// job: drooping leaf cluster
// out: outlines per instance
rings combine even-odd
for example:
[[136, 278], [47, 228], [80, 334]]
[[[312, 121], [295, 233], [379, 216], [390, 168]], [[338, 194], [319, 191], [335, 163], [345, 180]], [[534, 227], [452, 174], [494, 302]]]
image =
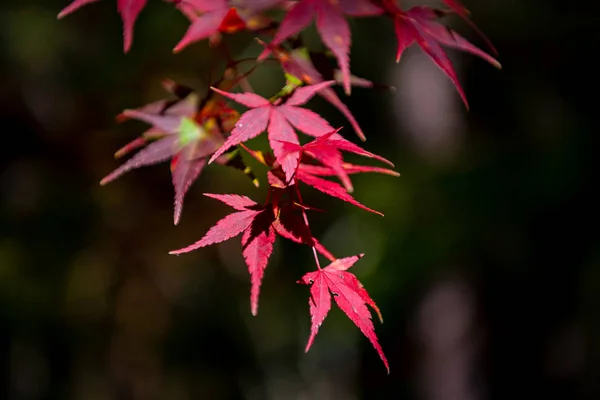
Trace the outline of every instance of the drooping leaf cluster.
[[[348, 270], [363, 254], [339, 259], [325, 248], [312, 233], [307, 212], [314, 209], [303, 201], [300, 190], [307, 186], [373, 213], [384, 215], [354, 200], [350, 175], [371, 172], [399, 176], [394, 170], [376, 166], [351, 164], [343, 159], [346, 152], [373, 159], [393, 167], [391, 162], [360, 147], [340, 134], [340, 128], [333, 127], [321, 116], [303, 106], [315, 95], [321, 96], [343, 114], [358, 137], [365, 142], [365, 134], [352, 114], [336, 93], [333, 85], [341, 85], [345, 94], [350, 95], [352, 86], [367, 88], [378, 86], [352, 74], [350, 66], [351, 31], [348, 22], [349, 17], [389, 18], [392, 22], [397, 42], [396, 62], [400, 60], [404, 51], [415, 43], [450, 78], [466, 106], [466, 98], [444, 46], [477, 55], [498, 68], [499, 64], [493, 57], [441, 23], [440, 19], [449, 14], [457, 14], [479, 33], [494, 54], [495, 50], [470, 20], [468, 10], [456, 0], [442, 0], [443, 9], [420, 6], [404, 9], [394, 0], [166, 0], [189, 20], [189, 27], [173, 51], [178, 52], [199, 41], [208, 39], [211, 45], [223, 47], [227, 67], [208, 93], [201, 95], [189, 87], [167, 80], [162, 83], [170, 98], [120, 113], [118, 120], [137, 119], [150, 125], [142, 135], [116, 152], [115, 157], [120, 158], [135, 150], [135, 154], [100, 182], [104, 185], [133, 169], [169, 161], [175, 195], [174, 204], [174, 225], [180, 221], [185, 195], [203, 170], [213, 162], [239, 169], [258, 187], [260, 181], [243, 161], [241, 152], [246, 152], [266, 167], [267, 202], [260, 204], [245, 196], [233, 194], [204, 194], [230, 206], [234, 211], [220, 220], [198, 241], [170, 254], [180, 254], [241, 236], [242, 251], [251, 279], [251, 311], [256, 316], [262, 278], [278, 236], [312, 248], [317, 269], [304, 275], [297, 283], [310, 285], [309, 310], [312, 322], [307, 352], [331, 306], [331, 295], [339, 307], [371, 342], [389, 371], [388, 362], [376, 337], [367, 304], [381, 317], [379, 310], [357, 278]], [[264, 48], [252, 69], [241, 73], [242, 60], [232, 59], [221, 37], [240, 31], [252, 31]], [[278, 92], [267, 98], [253, 92], [246, 78], [268, 57], [278, 62], [286, 79], [286, 85]], [[117, 8], [123, 22], [124, 52], [131, 49], [135, 22], [148, 0], [117, 0]], [[314, 21], [327, 53], [312, 52], [302, 44], [301, 32]], [[264, 133], [268, 136], [269, 148], [265, 151], [251, 149], [244, 143]], [[63, 17], [96, 0], [75, 0], [57, 15]], [[240, 115], [231, 105], [231, 101], [248, 109]], [[282, 17], [274, 20], [272, 10], [282, 10]], [[319, 257], [328, 259], [330, 264], [322, 269]], [[329, 60], [330, 54], [335, 59], [336, 67]]]

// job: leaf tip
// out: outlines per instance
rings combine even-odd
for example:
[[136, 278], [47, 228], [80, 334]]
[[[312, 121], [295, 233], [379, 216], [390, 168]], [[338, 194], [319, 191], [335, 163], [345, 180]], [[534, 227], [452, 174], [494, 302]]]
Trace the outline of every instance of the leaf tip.
[[470, 111], [470, 107], [468, 101], [464, 92], [462, 89], [463, 88], [458, 87], [459, 94], [467, 111]]
[[305, 353], [307, 353], [310, 349], [313, 343], [315, 336], [314, 332], [311, 332], [311, 335], [308, 340], [307, 344], [305, 348]]
[[270, 45], [269, 45], [259, 38], [255, 36], [255, 41], [264, 48], [257, 58], [257, 62], [262, 62], [270, 55], [271, 51]]
[[371, 305], [375, 311], [381, 324], [383, 324], [383, 318], [380, 310], [376, 305], [375, 303], [371, 304]]
[[210, 88], [212, 91], [217, 93], [223, 96], [227, 97], [232, 94], [213, 86], [210, 86]]
[[185, 43], [180, 42], [173, 48], [172, 53], [174, 54], [176, 54], [182, 51], [185, 46]]
[[354, 189], [351, 183], [345, 187], [346, 191], [349, 193], [353, 193], [354, 191]]
[[59, 20], [70, 14], [73, 10], [68, 7], [65, 8], [59, 12], [57, 16], [57, 20]]
[[134, 117], [138, 111], [137, 111], [133, 109], [125, 109], [118, 115], [117, 116], [118, 122], [121, 122], [126, 120], [129, 118], [134, 118]]

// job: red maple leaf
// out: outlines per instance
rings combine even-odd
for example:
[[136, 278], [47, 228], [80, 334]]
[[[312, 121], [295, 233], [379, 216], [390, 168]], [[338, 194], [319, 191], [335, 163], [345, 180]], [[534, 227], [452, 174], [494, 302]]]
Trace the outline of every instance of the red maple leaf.
[[327, 167], [334, 171], [348, 192], [353, 192], [353, 186], [343, 165], [344, 164], [341, 151], [349, 152], [363, 156], [376, 159], [394, 167], [393, 163], [386, 159], [363, 149], [351, 142], [342, 138], [337, 135], [333, 137], [340, 129], [319, 137], [308, 143], [302, 146], [294, 143], [284, 142], [284, 151], [285, 157], [294, 156], [298, 157], [302, 154], [306, 155], [320, 162]]
[[[296, 189], [297, 180], [312, 187], [321, 192], [349, 203], [363, 209], [377, 214], [383, 216], [383, 214], [365, 206], [352, 197], [344, 187], [335, 182], [319, 177], [337, 175], [341, 172], [339, 168], [334, 169], [328, 166], [317, 166], [310, 164], [306, 157], [302, 156], [295, 174], [293, 180], [288, 180], [277, 160], [268, 153], [252, 150], [243, 145], [244, 149], [258, 161], [271, 169], [267, 172], [267, 178], [271, 187], [282, 189]], [[397, 172], [387, 169], [368, 166], [359, 166], [342, 162], [341, 167], [344, 173], [350, 174], [354, 173], [371, 172], [376, 172], [383, 173], [394, 176], [399, 176]], [[286, 147], [290, 145], [283, 143]]]
[[[309, 58], [312, 65], [318, 72], [321, 76], [323, 80], [335, 80], [337, 84], [343, 84], [343, 80], [342, 71], [337, 68], [334, 68], [330, 62], [331, 55], [325, 52], [320, 52], [308, 51]], [[375, 88], [391, 90], [396, 90], [393, 86], [373, 82], [364, 78], [351, 74], [350, 75], [350, 83], [352, 87]]]
[[377, 211], [365, 206], [352, 197], [344, 187], [337, 183], [326, 179], [324, 179], [312, 174], [308, 170], [299, 167], [296, 173], [295, 178], [299, 181], [314, 188], [315, 189], [330, 196], [335, 197], [370, 212], [383, 216], [383, 213]]
[[[123, 25], [124, 47], [124, 52], [127, 53], [130, 49], [132, 44], [134, 27], [137, 18], [143, 8], [144, 8], [148, 0], [117, 0], [117, 7], [122, 19]], [[90, 3], [95, 2], [99, 0], [74, 0], [71, 4], [62, 10], [58, 15], [58, 20], [68, 15], [82, 7]]]
[[283, 150], [282, 141], [294, 143], [300, 143], [293, 127], [307, 134], [316, 137], [323, 135], [333, 130], [329, 123], [313, 111], [298, 107], [304, 104], [318, 92], [330, 86], [334, 81], [329, 81], [313, 85], [296, 88], [292, 94], [285, 102], [273, 104], [268, 100], [254, 93], [247, 93], [235, 94], [226, 92], [213, 88], [214, 91], [252, 109], [243, 114], [222, 147], [210, 158], [209, 163], [233, 146], [253, 138], [267, 130], [270, 145], [289, 181], [293, 175], [298, 165], [298, 156], [289, 156]]
[[[370, 15], [379, 12], [379, 8], [373, 5], [367, 0], [355, 0], [342, 2], [325, 0], [299, 0], [285, 15], [271, 44], [276, 47], [288, 38], [297, 34], [316, 18], [316, 26], [324, 44], [332, 51], [336, 58], [342, 73], [343, 84], [346, 94], [350, 94], [351, 89], [349, 56], [351, 41], [351, 34], [349, 26], [343, 14], [362, 15]], [[267, 57], [271, 50], [267, 47], [257, 59], [261, 60]]]
[[312, 235], [302, 219], [299, 207], [292, 203], [288, 203], [284, 205], [278, 203], [279, 191], [275, 191], [273, 202], [263, 206], [244, 196], [225, 194], [204, 194], [207, 196], [221, 201], [236, 210], [219, 221], [209, 230], [202, 239], [187, 247], [169, 252], [176, 255], [184, 253], [200, 248], [225, 241], [242, 234], [242, 243], [243, 255], [251, 276], [251, 311], [253, 315], [257, 315], [259, 293], [265, 269], [272, 252], [276, 234], [298, 243], [303, 243], [313, 247], [330, 260], [336, 259]]
[[486, 44], [491, 50], [495, 55], [499, 54], [491, 42], [468, 17], [470, 12], [460, 1], [456, 0], [442, 0], [452, 11], [458, 15], [471, 26], [486, 43]]
[[389, 364], [378, 341], [367, 305], [371, 306], [376, 312], [383, 323], [381, 315], [376, 305], [355, 275], [346, 271], [351, 267], [364, 255], [360, 255], [334, 260], [325, 268], [305, 274], [297, 283], [311, 285], [309, 303], [311, 319], [311, 331], [305, 351], [308, 352], [320, 327], [331, 308], [331, 295], [333, 294], [336, 304], [352, 321], [370, 341], [375, 348], [389, 373]]
[[[372, 172], [385, 174], [397, 177], [401, 175], [397, 172], [389, 169], [379, 167], [360, 165], [355, 165], [347, 162], [343, 162], [342, 167], [347, 175]], [[334, 176], [338, 173], [330, 167], [301, 163], [299, 165], [298, 169], [315, 176]]]
[[[279, 47], [271, 47], [275, 56], [279, 61], [285, 72], [295, 77], [309, 85], [320, 83], [324, 81], [323, 77], [314, 66], [311, 61], [308, 51], [304, 48], [298, 49], [288, 52]], [[358, 136], [363, 141], [367, 140], [361, 128], [349, 109], [340, 99], [332, 88], [328, 88], [321, 89], [318, 94], [340, 111], [348, 120]]]
[[[396, 61], [399, 61], [404, 50], [416, 43], [451, 80], [457, 89], [463, 101], [468, 109], [468, 103], [455, 71], [449, 58], [443, 49], [442, 45], [468, 52], [480, 57], [496, 67], [501, 68], [499, 62], [482, 50], [473, 45], [464, 38], [449, 28], [437, 22], [440, 17], [447, 13], [428, 7], [420, 6], [414, 7], [405, 12], [398, 7], [395, 1], [389, 0], [384, 0], [380, 2], [386, 13], [393, 18], [394, 26], [398, 42]], [[462, 10], [456, 1], [446, 1], [453, 9]], [[460, 11], [459, 15], [464, 15], [464, 11]]]
[[[320, 170], [314, 175], [311, 170], [303, 167], [304, 164], [300, 164], [295, 175], [296, 180], [308, 185], [321, 192], [349, 203], [370, 212], [383, 216], [381, 212], [366, 207], [351, 196], [344, 187], [335, 182], [318, 177], [320, 176], [336, 175], [336, 172], [329, 174], [330, 168], [326, 171]], [[267, 177], [269, 184], [273, 187], [283, 189], [293, 188], [297, 185], [297, 181], [286, 181], [285, 176], [280, 168], [275, 168], [267, 172]]]

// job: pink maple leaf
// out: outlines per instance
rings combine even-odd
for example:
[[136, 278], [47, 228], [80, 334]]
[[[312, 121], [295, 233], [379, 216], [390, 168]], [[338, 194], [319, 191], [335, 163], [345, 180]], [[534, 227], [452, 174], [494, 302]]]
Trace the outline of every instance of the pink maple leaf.
[[369, 340], [379, 355], [389, 374], [389, 364], [378, 341], [367, 305], [371, 306], [377, 313], [381, 321], [381, 315], [376, 305], [355, 275], [346, 271], [351, 267], [364, 255], [359, 255], [335, 260], [325, 268], [305, 274], [298, 283], [310, 285], [309, 309], [311, 317], [311, 332], [305, 349], [306, 353], [311, 347], [319, 329], [331, 308], [331, 295], [333, 294], [336, 304], [344, 312]]
[[[147, 0], [117, 0], [117, 9], [121, 16], [123, 24], [124, 48], [124, 52], [127, 53], [131, 47], [133, 39], [134, 26], [138, 16], [147, 3]], [[88, 4], [98, 1], [99, 0], [74, 0], [71, 4], [62, 10], [58, 15], [58, 20], [68, 15], [82, 7]]]
[[233, 146], [253, 138], [267, 130], [270, 145], [285, 173], [287, 181], [291, 179], [297, 167], [298, 161], [298, 155], [289, 155], [283, 151], [282, 141], [298, 144], [299, 140], [295, 132], [294, 127], [308, 135], [318, 137], [334, 130], [329, 123], [313, 111], [298, 107], [304, 104], [318, 92], [330, 86], [335, 82], [327, 81], [318, 84], [296, 88], [291, 96], [284, 102], [280, 104], [273, 104], [266, 99], [254, 93], [244, 93], [236, 94], [225, 92], [215, 88], [212, 89], [224, 96], [250, 108], [250, 110], [244, 113], [221, 148], [210, 158], [209, 163]]
[[[198, 104], [198, 97], [193, 93], [185, 99], [175, 103], [161, 113], [154, 113], [162, 102], [156, 102], [137, 110], [127, 110], [122, 113], [124, 118], [134, 118], [148, 123], [153, 126], [142, 137], [135, 140], [117, 152], [118, 156], [147, 144], [145, 148], [139, 151], [131, 158], [114, 171], [102, 179], [100, 184], [104, 185], [118, 178], [130, 170], [171, 160], [171, 166], [172, 180], [175, 191], [174, 210], [174, 225], [178, 224], [180, 219], [185, 195], [192, 184], [197, 178], [206, 164], [208, 156], [214, 153], [224, 141], [223, 137], [217, 132], [208, 132], [194, 120]], [[151, 139], [158, 139], [148, 144], [146, 143]]]
[[[178, 98], [174, 99], [164, 99], [150, 103], [136, 109], [136, 111], [148, 114], [165, 115], [176, 115], [183, 112], [185, 114], [188, 112], [180, 107], [173, 107], [173, 106], [193, 93], [193, 89], [181, 84], [175, 82], [169, 79], [164, 79], [161, 83], [164, 89]], [[139, 137], [135, 139], [118, 150], [114, 155], [116, 159], [121, 158], [132, 151], [144, 146], [149, 142], [164, 137], [165, 133], [159, 129], [153, 126], [146, 131]], [[130, 110], [125, 111], [116, 117], [117, 122], [123, 122], [131, 119], [130, 114]], [[193, 103], [187, 103], [187, 107], [193, 106]], [[190, 108], [189, 113], [193, 112], [193, 108]]]
[[200, 248], [225, 241], [242, 234], [242, 243], [243, 255], [251, 277], [251, 311], [253, 315], [257, 315], [260, 288], [265, 270], [272, 252], [276, 234], [296, 242], [303, 243], [315, 247], [318, 251], [329, 259], [335, 259], [312, 235], [293, 206], [289, 205], [281, 208], [277, 208], [278, 212], [276, 217], [276, 209], [272, 203], [263, 207], [245, 196], [225, 194], [204, 194], [207, 196], [221, 201], [236, 210], [219, 221], [209, 230], [202, 239], [187, 247], [169, 252], [176, 255], [189, 252]]

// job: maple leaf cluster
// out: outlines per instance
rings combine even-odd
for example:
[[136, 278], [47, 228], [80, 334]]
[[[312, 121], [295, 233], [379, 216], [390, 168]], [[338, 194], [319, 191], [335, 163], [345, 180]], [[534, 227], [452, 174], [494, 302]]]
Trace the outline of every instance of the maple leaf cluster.
[[[477, 56], [497, 67], [501, 67], [493, 57], [441, 23], [440, 18], [454, 13], [469, 23], [484, 40], [492, 53], [497, 52], [470, 20], [468, 10], [458, 0], [441, 0], [445, 9], [417, 6], [405, 10], [392, 0], [166, 0], [189, 20], [189, 27], [172, 51], [178, 52], [206, 38], [212, 46], [221, 47], [227, 63], [222, 75], [205, 95], [167, 79], [162, 85], [172, 97], [120, 113], [117, 120], [137, 119], [150, 125], [145, 132], [115, 153], [117, 159], [137, 149], [135, 154], [101, 181], [102, 186], [133, 169], [169, 161], [174, 191], [174, 225], [180, 222], [185, 195], [204, 169], [213, 162], [241, 170], [257, 187], [260, 181], [244, 161], [242, 153], [249, 155], [266, 167], [267, 200], [262, 205], [245, 196], [233, 194], [204, 194], [231, 207], [234, 211], [220, 220], [198, 241], [170, 254], [180, 254], [225, 241], [241, 235], [242, 252], [250, 274], [251, 286], [250, 302], [252, 314], [257, 315], [261, 283], [277, 236], [311, 247], [317, 269], [304, 275], [297, 283], [310, 285], [309, 311], [312, 323], [307, 352], [331, 307], [331, 295], [339, 307], [372, 343], [389, 372], [389, 365], [376, 336], [368, 306], [381, 315], [376, 305], [355, 275], [347, 271], [364, 255], [337, 258], [321, 244], [311, 231], [307, 213], [316, 209], [303, 201], [300, 189], [306, 186], [375, 214], [384, 215], [360, 203], [351, 194], [354, 189], [350, 176], [359, 173], [378, 173], [399, 176], [394, 170], [379, 166], [350, 164], [343, 157], [350, 152], [394, 167], [391, 162], [366, 150], [344, 137], [320, 115], [304, 107], [311, 98], [318, 94], [343, 114], [358, 137], [365, 142], [365, 134], [348, 108], [336, 93], [333, 85], [341, 85], [346, 95], [350, 95], [353, 86], [367, 88], [382, 86], [352, 74], [350, 68], [351, 32], [347, 17], [370, 17], [387, 18], [392, 21], [397, 42], [396, 62], [409, 47], [416, 43], [453, 83], [468, 108], [466, 97], [444, 47], [454, 48]], [[286, 78], [286, 85], [269, 98], [254, 93], [248, 81], [249, 75], [268, 57], [278, 62]], [[253, 32], [264, 48], [254, 61], [255, 65], [244, 73], [241, 68], [245, 60], [233, 60], [221, 37], [241, 31]], [[135, 22], [148, 0], [117, 0], [117, 8], [123, 22], [124, 52], [131, 49]], [[314, 21], [327, 52], [313, 52], [303, 45], [301, 33]], [[264, 133], [268, 136], [269, 151], [250, 149], [246, 142]], [[63, 17], [96, 0], [75, 0], [57, 15]], [[241, 114], [232, 107], [231, 101], [248, 109]], [[271, 10], [283, 10], [283, 18], [272, 18]], [[325, 257], [331, 263], [322, 269], [319, 257]]]

